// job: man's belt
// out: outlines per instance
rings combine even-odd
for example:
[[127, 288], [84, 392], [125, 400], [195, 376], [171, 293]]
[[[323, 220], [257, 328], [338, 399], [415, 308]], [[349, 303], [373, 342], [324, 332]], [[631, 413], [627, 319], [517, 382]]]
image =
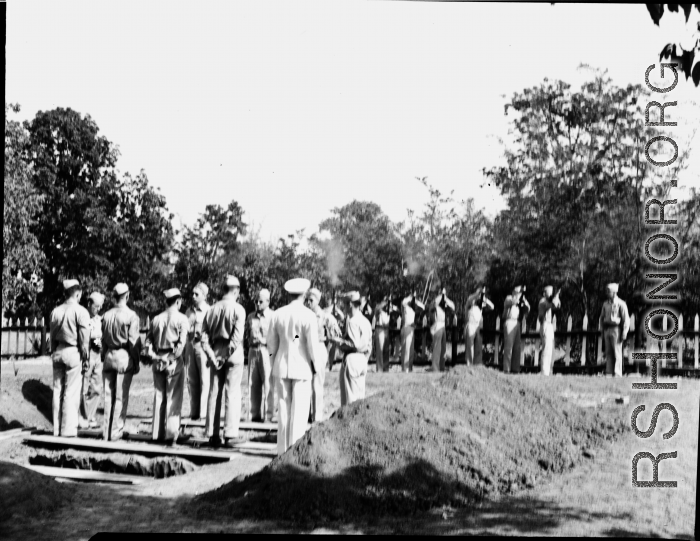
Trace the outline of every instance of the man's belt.
[[248, 346], [252, 349], [258, 349], [264, 347], [266, 348], [267, 345], [262, 343], [257, 343], [259, 344]]
[[620, 327], [618, 326], [622, 323], [614, 323], [604, 322], [604, 324], [603, 324], [605, 328], [613, 328]]
[[172, 348], [165, 348], [161, 349], [156, 349], [156, 354], [158, 355], [162, 355], [171, 353], [175, 350]]
[[127, 348], [125, 345], [122, 345], [118, 346], [109, 346], [105, 349], [112, 351], [121, 350], [127, 350]]

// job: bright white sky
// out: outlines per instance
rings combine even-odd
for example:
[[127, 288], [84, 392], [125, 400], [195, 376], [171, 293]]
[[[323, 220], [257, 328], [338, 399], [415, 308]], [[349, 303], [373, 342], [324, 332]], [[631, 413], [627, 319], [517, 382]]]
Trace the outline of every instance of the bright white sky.
[[[580, 62], [607, 69], [616, 85], [643, 84], [646, 67], [657, 62], [660, 48], [687, 30], [681, 14], [665, 14], [659, 29], [641, 5], [326, 1], [185, 2], [175, 1], [24, 1], [7, 4], [6, 101], [22, 105], [20, 119], [32, 118], [37, 111], [67, 106], [92, 116], [105, 136], [120, 147], [119, 170], [135, 173], [144, 168], [152, 184], [161, 188], [172, 212], [191, 225], [207, 204], [227, 205], [234, 198], [245, 209], [247, 221], [261, 225], [263, 238], [270, 241], [304, 227], [310, 235], [331, 210], [354, 199], [373, 200], [394, 220], [405, 219], [407, 208], [420, 209], [428, 193], [414, 178], [423, 175], [445, 193], [454, 190], [456, 199], [472, 197], [492, 215], [503, 205], [495, 188], [480, 189], [482, 168], [497, 164], [502, 153], [494, 136], [506, 134], [505, 97], [548, 78], [565, 80], [577, 88], [586, 74], [576, 70]], [[682, 77], [669, 99], [697, 98], [700, 91]], [[680, 183], [698, 185], [698, 157]]]

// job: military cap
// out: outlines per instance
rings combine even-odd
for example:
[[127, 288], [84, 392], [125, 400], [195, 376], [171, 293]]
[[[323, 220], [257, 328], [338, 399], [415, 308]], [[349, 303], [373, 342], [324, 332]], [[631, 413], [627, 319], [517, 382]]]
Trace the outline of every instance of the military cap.
[[512, 290], [513, 293], [521, 293], [522, 291], [522, 287], [520, 286], [515, 286]]
[[287, 281], [284, 285], [284, 289], [288, 292], [292, 294], [302, 294], [306, 292], [310, 287], [311, 282], [307, 279], [301, 278], [296, 278]]
[[316, 288], [312, 288], [308, 291], [308, 295], [311, 296], [312, 296], [318, 300], [320, 300], [322, 296], [321, 291]]
[[553, 286], [549, 285], [547, 286], [545, 286], [544, 290], [545, 294], [550, 295], [552, 295], [554, 291], [554, 290]]
[[347, 292], [344, 296], [345, 298], [352, 302], [356, 302], [360, 301], [360, 296], [359, 292], [355, 291]]
[[93, 303], [98, 304], [102, 304], [104, 301], [105, 296], [98, 292], [94, 292], [90, 294], [89, 298]]
[[268, 289], [264, 288], [259, 291], [258, 295], [268, 300], [270, 299], [270, 293]]
[[166, 299], [172, 299], [170, 298], [181, 296], [180, 290], [176, 288], [173, 288], [166, 290], [163, 292]]
[[203, 282], [199, 282], [194, 288], [194, 290], [199, 290], [202, 294], [206, 296], [207, 295], [209, 290], [208, 286], [204, 283]]
[[226, 277], [225, 284], [228, 287], [240, 287], [240, 283], [236, 276], [231, 275], [227, 275]]
[[79, 281], [75, 279], [67, 279], [63, 281], [63, 286], [64, 290], [67, 290], [73, 287], [78, 286], [79, 286]]
[[113, 290], [116, 295], [122, 295], [129, 291], [129, 290], [128, 286], [124, 283], [117, 283]]
[[617, 283], [611, 283], [607, 284], [606, 288], [612, 291], [613, 292], [617, 293], [619, 287]]

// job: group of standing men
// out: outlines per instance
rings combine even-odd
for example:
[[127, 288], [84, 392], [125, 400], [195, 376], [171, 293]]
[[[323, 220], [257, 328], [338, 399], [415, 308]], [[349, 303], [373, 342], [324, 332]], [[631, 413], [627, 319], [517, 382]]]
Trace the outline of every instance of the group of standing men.
[[[345, 315], [340, 322], [318, 306], [322, 294], [305, 279], [289, 280], [284, 287], [290, 298], [289, 304], [275, 311], [269, 309], [270, 293], [263, 288], [257, 296], [255, 311], [246, 317], [245, 309], [237, 302], [240, 289], [238, 278], [228, 275], [225, 280], [223, 297], [211, 307], [206, 301], [208, 287], [201, 283], [194, 288], [193, 305], [185, 314], [181, 313], [182, 295], [176, 288], [163, 291], [167, 308], [152, 320], [143, 346], [140, 337], [140, 319], [127, 305], [130, 291], [125, 283], [117, 284], [113, 290], [115, 306], [99, 317], [105, 297], [97, 292], [90, 294], [87, 310], [80, 305], [83, 290], [77, 280], [64, 280], [65, 302], [53, 310], [50, 320], [50, 333], [54, 378], [53, 408], [54, 436], [77, 437], [77, 428], [96, 426], [95, 413], [99, 399], [98, 363], [103, 365], [104, 408], [103, 435], [105, 440], [121, 440], [125, 426], [131, 380], [139, 370], [141, 360], [150, 361], [154, 378], [153, 440], [173, 445], [178, 437], [186, 374], [189, 386], [191, 419], [206, 417], [205, 429], [211, 445], [234, 447], [244, 441], [239, 434], [242, 395], [241, 389], [244, 361], [243, 340], [247, 339], [248, 348], [251, 413], [254, 421], [271, 420], [278, 408], [278, 453], [282, 453], [304, 434], [309, 424], [323, 419], [323, 387], [330, 349], [343, 352], [343, 363], [340, 373], [341, 406], [365, 396], [364, 380], [372, 347], [372, 326], [362, 313], [359, 292], [344, 295]], [[222, 439], [220, 433], [222, 412], [224, 418]]]

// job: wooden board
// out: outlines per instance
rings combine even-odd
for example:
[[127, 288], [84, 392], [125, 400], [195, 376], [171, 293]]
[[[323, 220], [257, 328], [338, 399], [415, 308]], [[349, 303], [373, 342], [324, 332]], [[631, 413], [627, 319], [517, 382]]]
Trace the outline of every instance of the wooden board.
[[36, 472], [47, 476], [70, 479], [88, 480], [90, 481], [116, 483], [125, 484], [140, 484], [149, 478], [139, 476], [102, 472], [98, 471], [64, 468], [41, 466], [24, 466], [27, 468]]
[[[271, 423], [249, 422], [241, 421], [239, 424], [239, 428], [245, 430], [272, 431], [276, 431], [278, 427], [278, 423]], [[181, 426], [186, 427], [205, 427], [205, 420], [199, 420], [181, 419]], [[142, 423], [151, 424], [152, 420], [150, 419], [141, 421]], [[224, 427], [224, 423], [222, 422], [220, 427]]]
[[[230, 448], [223, 448], [223, 452], [238, 453], [262, 455], [273, 457], [277, 456], [277, 445], [272, 443], [246, 442], [246, 443]], [[204, 438], [197, 438], [193, 437], [183, 443], [197, 447], [202, 446], [209, 446], [208, 439]]]
[[0, 441], [2, 441], [17, 437], [28, 435], [36, 431], [37, 431], [36, 427], [28, 427], [26, 428], [21, 428], [4, 431], [0, 432]]
[[35, 444], [51, 445], [67, 448], [85, 449], [102, 452], [122, 452], [140, 454], [148, 456], [175, 456], [201, 462], [221, 462], [231, 460], [232, 454], [215, 451], [186, 449], [150, 444], [143, 444], [120, 442], [95, 441], [83, 438], [69, 438], [50, 436], [29, 436], [23, 441]]

